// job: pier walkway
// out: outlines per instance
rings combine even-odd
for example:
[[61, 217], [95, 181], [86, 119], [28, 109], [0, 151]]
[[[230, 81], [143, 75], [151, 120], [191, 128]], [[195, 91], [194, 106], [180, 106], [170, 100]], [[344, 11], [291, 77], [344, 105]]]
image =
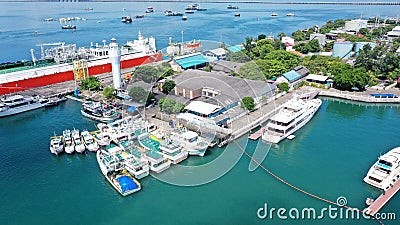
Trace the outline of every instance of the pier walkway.
[[365, 213], [369, 215], [374, 216], [397, 192], [400, 188], [400, 181], [397, 181], [394, 186], [389, 189], [378, 197], [369, 207], [364, 210]]
[[66, 96], [66, 97], [72, 100], [79, 101], [77, 102], [82, 102], [82, 103], [86, 101], [85, 99], [76, 98], [76, 97], [69, 95]]

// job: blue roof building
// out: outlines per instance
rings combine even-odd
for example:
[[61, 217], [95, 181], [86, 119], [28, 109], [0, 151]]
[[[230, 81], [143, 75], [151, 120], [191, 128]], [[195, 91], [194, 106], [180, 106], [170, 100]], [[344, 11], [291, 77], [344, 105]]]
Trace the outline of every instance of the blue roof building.
[[234, 53], [237, 52], [238, 52], [244, 49], [243, 47], [236, 45], [229, 47], [228, 50]]
[[333, 48], [332, 57], [338, 57], [342, 59], [346, 59], [350, 58], [353, 47], [353, 43], [351, 42], [335, 42]]
[[283, 75], [289, 82], [293, 82], [301, 78], [301, 75], [299, 74], [293, 70], [290, 71], [283, 74]]
[[175, 58], [175, 62], [184, 69], [199, 68], [203, 67], [207, 65], [209, 61], [208, 60], [205, 56], [200, 53], [196, 53], [188, 55], [187, 55]]

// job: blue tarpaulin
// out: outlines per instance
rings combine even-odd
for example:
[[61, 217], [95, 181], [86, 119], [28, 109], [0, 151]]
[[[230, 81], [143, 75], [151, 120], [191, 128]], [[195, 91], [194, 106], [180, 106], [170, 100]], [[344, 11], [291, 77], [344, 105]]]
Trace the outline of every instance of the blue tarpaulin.
[[133, 112], [137, 109], [136, 108], [135, 106], [131, 106], [126, 109], [128, 110], [126, 111]]
[[137, 189], [138, 187], [138, 186], [130, 177], [126, 176], [121, 176], [116, 179], [119, 183], [121, 187], [122, 192], [124, 192]]
[[200, 66], [208, 62], [207, 58], [205, 58], [202, 54], [199, 54], [195, 55], [179, 59], [176, 60], [176, 64], [177, 63], [184, 69], [190, 68], [193, 67]]

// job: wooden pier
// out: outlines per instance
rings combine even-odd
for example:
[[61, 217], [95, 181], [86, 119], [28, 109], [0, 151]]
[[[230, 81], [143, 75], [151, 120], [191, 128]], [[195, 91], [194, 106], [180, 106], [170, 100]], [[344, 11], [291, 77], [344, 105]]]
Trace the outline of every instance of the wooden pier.
[[256, 132], [250, 135], [249, 136], [248, 138], [252, 140], [256, 140], [260, 138], [262, 135], [264, 131], [264, 128], [259, 129], [257, 132]]
[[400, 181], [397, 181], [394, 186], [389, 189], [385, 192], [382, 193], [369, 207], [364, 210], [365, 213], [369, 215], [374, 216], [397, 192], [400, 188]]

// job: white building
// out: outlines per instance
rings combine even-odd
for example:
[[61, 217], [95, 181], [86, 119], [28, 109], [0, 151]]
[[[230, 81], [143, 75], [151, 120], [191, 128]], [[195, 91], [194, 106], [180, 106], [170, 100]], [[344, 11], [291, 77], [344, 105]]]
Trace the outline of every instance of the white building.
[[314, 34], [310, 34], [310, 39], [309, 39], [310, 41], [315, 39], [318, 40], [320, 46], [324, 46], [326, 43], [326, 35], [324, 34], [316, 33], [312, 33]]
[[356, 19], [357, 20], [346, 21], [345, 24], [345, 31], [350, 32], [357, 32], [362, 28], [367, 28], [367, 24], [368, 20]]
[[387, 33], [388, 39], [399, 38], [400, 36], [400, 26], [397, 26], [393, 28], [392, 31], [390, 31]]

